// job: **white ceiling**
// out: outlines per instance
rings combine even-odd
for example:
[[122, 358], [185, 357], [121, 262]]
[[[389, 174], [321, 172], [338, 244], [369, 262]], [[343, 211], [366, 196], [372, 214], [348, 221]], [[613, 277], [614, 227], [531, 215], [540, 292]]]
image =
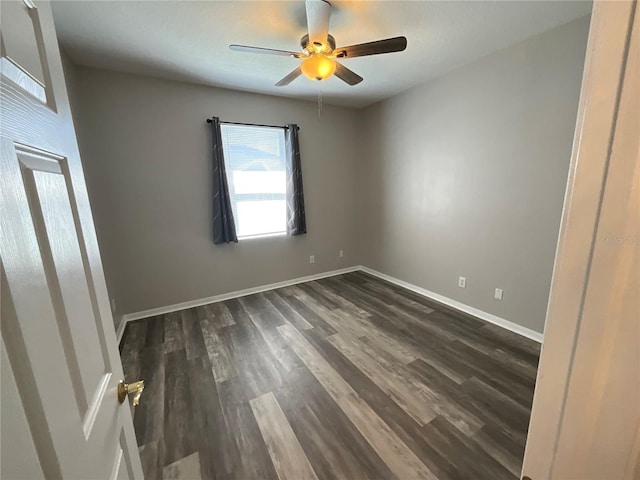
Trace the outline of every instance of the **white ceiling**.
[[298, 65], [298, 59], [229, 51], [228, 44], [233, 43], [299, 51], [299, 39], [306, 31], [304, 1], [78, 1], [56, 0], [53, 4], [54, 17], [61, 44], [73, 62], [78, 64], [235, 89], [314, 100], [321, 87], [324, 102], [356, 107], [362, 107], [393, 95], [489, 53], [587, 14], [591, 11], [591, 1], [360, 1], [332, 0], [331, 34], [335, 37], [338, 47], [402, 35], [409, 40], [405, 52], [343, 60], [345, 65], [364, 77], [364, 82], [352, 87], [333, 77], [317, 85], [302, 76], [286, 87], [274, 87], [275, 83]]

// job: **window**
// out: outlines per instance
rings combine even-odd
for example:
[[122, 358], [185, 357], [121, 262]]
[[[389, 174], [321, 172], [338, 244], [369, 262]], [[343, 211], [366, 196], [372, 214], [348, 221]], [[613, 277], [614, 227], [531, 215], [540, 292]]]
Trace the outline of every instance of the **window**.
[[221, 129], [226, 171], [233, 214], [238, 239], [264, 235], [286, 233], [286, 162], [284, 130], [280, 128], [261, 127], [240, 125], [222, 124]]

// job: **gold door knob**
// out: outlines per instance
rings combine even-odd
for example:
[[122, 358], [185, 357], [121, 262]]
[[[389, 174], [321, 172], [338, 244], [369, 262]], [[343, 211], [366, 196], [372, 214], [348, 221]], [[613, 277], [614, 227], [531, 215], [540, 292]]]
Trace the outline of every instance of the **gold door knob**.
[[142, 380], [128, 384], [121, 380], [118, 385], [118, 399], [120, 403], [123, 403], [128, 393], [133, 395], [133, 406], [137, 407], [139, 404], [140, 397], [144, 388], [144, 380]]

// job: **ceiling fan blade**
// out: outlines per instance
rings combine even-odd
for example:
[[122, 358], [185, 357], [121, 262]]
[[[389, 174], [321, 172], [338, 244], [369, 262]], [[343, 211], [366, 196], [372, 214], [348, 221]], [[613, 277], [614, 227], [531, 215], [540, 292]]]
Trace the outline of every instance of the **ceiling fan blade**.
[[336, 61], [336, 66], [335, 75], [342, 80], [348, 84], [352, 86], [358, 84], [364, 79], [351, 70], [337, 62]]
[[396, 52], [402, 51], [406, 49], [407, 43], [407, 38], [402, 36], [392, 38], [338, 48], [336, 48], [332, 54], [338, 58], [348, 58], [380, 54]]
[[302, 74], [302, 70], [299, 66], [298, 68], [294, 70], [287, 75], [274, 85], [279, 87], [288, 85], [290, 83]]
[[303, 53], [275, 49], [259, 47], [248, 46], [242, 45], [232, 44], [228, 46], [231, 50], [249, 53], [269, 54], [271, 55], [286, 56], [298, 58], [305, 58], [307, 55]]
[[325, 0], [306, 0], [305, 4], [306, 8], [307, 22], [309, 38], [309, 43], [327, 45], [331, 10], [331, 4]]

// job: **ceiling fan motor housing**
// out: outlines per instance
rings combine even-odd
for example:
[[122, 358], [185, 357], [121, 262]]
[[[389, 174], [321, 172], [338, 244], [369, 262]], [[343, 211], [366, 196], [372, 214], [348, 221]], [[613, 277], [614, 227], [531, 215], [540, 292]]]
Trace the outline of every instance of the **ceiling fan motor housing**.
[[301, 48], [308, 53], [317, 53], [330, 54], [336, 47], [336, 43], [334, 38], [331, 34], [327, 35], [327, 41], [325, 44], [321, 44], [318, 42], [313, 43], [315, 44], [310, 44], [309, 39], [309, 35], [305, 34], [300, 41]]

